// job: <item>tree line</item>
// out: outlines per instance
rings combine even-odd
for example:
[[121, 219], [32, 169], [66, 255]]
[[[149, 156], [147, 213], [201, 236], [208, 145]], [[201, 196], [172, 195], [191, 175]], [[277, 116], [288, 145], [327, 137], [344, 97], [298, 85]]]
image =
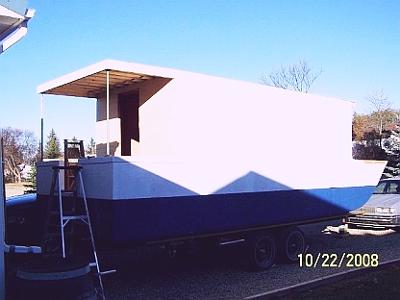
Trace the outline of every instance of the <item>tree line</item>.
[[388, 162], [382, 177], [387, 178], [400, 175], [400, 110], [393, 108], [389, 99], [381, 89], [368, 96], [367, 99], [370, 103], [372, 107], [372, 111], [367, 114], [354, 114], [353, 119], [353, 157], [356, 159], [379, 160], [387, 160]]
[[[8, 127], [6, 128], [1, 128], [0, 133], [3, 140], [4, 170], [6, 182], [20, 182], [27, 178], [23, 178], [22, 169], [28, 166], [32, 169], [28, 173], [28, 182], [30, 178], [36, 176], [35, 162], [40, 161], [40, 144], [32, 131]], [[51, 129], [44, 145], [43, 159], [57, 159], [63, 156], [63, 152], [60, 145], [60, 140], [53, 129]], [[95, 155], [95, 142], [92, 137], [86, 147], [86, 155]], [[73, 139], [77, 140], [74, 136]]]

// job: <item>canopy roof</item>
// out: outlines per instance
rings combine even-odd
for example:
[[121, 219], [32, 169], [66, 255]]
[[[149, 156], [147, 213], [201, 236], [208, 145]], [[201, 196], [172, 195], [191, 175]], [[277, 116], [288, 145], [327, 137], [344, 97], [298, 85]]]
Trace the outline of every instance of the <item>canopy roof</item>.
[[109, 85], [110, 89], [119, 88], [154, 78], [159, 77], [170, 78], [174, 77], [175, 70], [155, 67], [113, 60], [105, 60], [60, 77], [38, 86], [37, 92], [43, 94], [63, 95], [81, 97], [96, 98], [106, 92], [106, 85], [107, 71], [109, 71], [109, 76], [110, 80]]

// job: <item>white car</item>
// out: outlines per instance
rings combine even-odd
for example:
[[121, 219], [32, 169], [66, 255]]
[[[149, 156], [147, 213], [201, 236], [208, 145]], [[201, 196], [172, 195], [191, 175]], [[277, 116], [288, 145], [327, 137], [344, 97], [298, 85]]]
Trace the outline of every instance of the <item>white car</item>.
[[400, 229], [400, 177], [395, 177], [386, 179], [380, 181], [373, 194], [364, 206], [359, 209], [352, 212], [344, 221], [350, 229], [352, 227], [387, 228]]

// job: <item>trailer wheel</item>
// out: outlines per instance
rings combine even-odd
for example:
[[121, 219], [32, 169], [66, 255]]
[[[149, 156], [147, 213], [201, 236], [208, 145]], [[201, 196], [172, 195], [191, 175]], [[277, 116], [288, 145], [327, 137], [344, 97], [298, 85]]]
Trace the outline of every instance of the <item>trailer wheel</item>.
[[283, 260], [287, 262], [295, 262], [299, 260], [298, 255], [304, 253], [306, 250], [306, 240], [303, 232], [299, 228], [295, 227], [291, 227], [284, 230], [280, 233], [280, 250]]
[[257, 235], [253, 236], [248, 239], [247, 243], [249, 266], [254, 271], [266, 270], [273, 266], [276, 260], [277, 251], [277, 247], [275, 239], [272, 235], [267, 233]]

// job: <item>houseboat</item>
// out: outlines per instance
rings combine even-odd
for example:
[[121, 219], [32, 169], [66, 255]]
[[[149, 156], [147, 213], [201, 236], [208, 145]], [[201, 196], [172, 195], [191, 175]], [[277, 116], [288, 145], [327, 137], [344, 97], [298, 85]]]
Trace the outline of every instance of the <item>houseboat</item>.
[[[59, 95], [97, 99], [96, 117], [96, 157], [79, 159], [97, 237], [104, 242], [112, 244], [168, 240], [305, 223], [331, 218], [338, 218], [361, 206], [367, 201], [379, 180], [386, 162], [358, 161], [352, 159], [352, 120], [354, 103], [333, 98], [291, 91], [264, 85], [171, 69], [113, 60], [105, 60], [47, 82], [36, 88], [40, 95]], [[47, 199], [50, 194], [52, 167], [63, 162], [38, 162], [38, 199]]]

